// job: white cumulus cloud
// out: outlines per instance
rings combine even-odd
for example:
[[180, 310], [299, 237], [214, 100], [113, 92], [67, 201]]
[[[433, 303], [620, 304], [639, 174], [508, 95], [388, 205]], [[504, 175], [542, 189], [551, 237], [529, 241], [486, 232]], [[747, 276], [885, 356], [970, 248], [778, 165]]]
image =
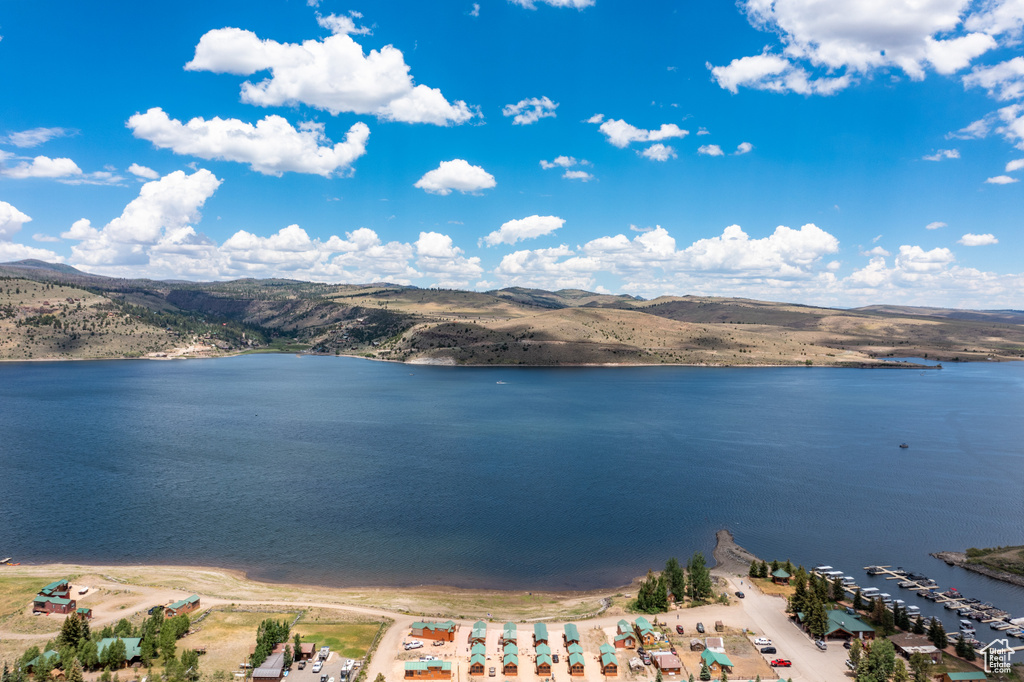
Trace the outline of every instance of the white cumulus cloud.
[[535, 123], [543, 118], [556, 117], [556, 110], [559, 105], [545, 96], [540, 98], [524, 99], [515, 104], [504, 105], [503, 112], [504, 117], [513, 117], [513, 125], [529, 125]]
[[1003, 185], [1017, 183], [1020, 179], [1005, 175], [999, 175], [997, 176], [990, 177], [985, 180], [986, 183], [991, 184]]
[[934, 230], [946, 227], [948, 226], [947, 223], [939, 221], [935, 221], [930, 223], [925, 226], [927, 230]]
[[535, 238], [553, 233], [564, 225], [565, 220], [556, 216], [547, 216], [533, 215], [522, 219], [513, 219], [502, 224], [499, 229], [488, 234], [480, 241], [489, 246], [495, 246], [501, 244], [512, 244], [522, 240]]
[[496, 186], [495, 178], [481, 167], [473, 165], [462, 159], [452, 159], [454, 160], [441, 162], [438, 168], [427, 172], [413, 185], [429, 193], [447, 196], [454, 190], [464, 193], [470, 193]]
[[[255, 33], [237, 28], [223, 28], [210, 31], [201, 37], [192, 60], [185, 65], [185, 69], [246, 76], [269, 70], [270, 76], [258, 82], [246, 81], [241, 86], [242, 102], [265, 107], [302, 103], [337, 115], [342, 112], [373, 115], [383, 120], [441, 125], [462, 124], [479, 114], [463, 101], [449, 102], [439, 89], [414, 84], [402, 52], [390, 44], [368, 53], [347, 33], [341, 31], [321, 40], [307, 40], [299, 44], [260, 39]], [[336, 18], [333, 24], [340, 28], [340, 20]]]
[[639, 128], [630, 124], [623, 120], [604, 120], [604, 116], [599, 114], [591, 118], [588, 122], [600, 123], [599, 129], [613, 146], [624, 148], [635, 142], [654, 142], [674, 138], [682, 138], [689, 134], [689, 131], [679, 128], [676, 124], [662, 124], [659, 129], [648, 130]]
[[998, 243], [998, 240], [992, 233], [980, 234], [967, 233], [962, 236], [958, 243], [967, 246], [974, 246], [993, 245]]
[[1024, 159], [1016, 159], [1008, 162], [1005, 167], [1005, 173], [1014, 172], [1023, 168], [1024, 168]]
[[29, 161], [23, 161], [15, 166], [3, 169], [2, 174], [7, 177], [19, 179], [36, 178], [44, 178], [48, 179], [67, 178], [73, 176], [80, 176], [84, 173], [75, 162], [69, 158], [52, 158], [45, 156], [37, 156]]
[[956, 149], [939, 149], [933, 154], [924, 156], [922, 160], [933, 161], [939, 161], [945, 159], [960, 159], [960, 152]]
[[593, 174], [587, 172], [582, 170], [566, 170], [562, 175], [562, 179], [575, 180], [579, 180], [583, 182], [588, 182], [594, 178]]
[[140, 165], [136, 163], [132, 163], [127, 170], [130, 173], [142, 179], [154, 180], [160, 177], [158, 172], [150, 168]]
[[44, 143], [52, 139], [69, 136], [74, 134], [74, 132], [64, 128], [58, 127], [38, 127], [32, 129], [10, 133], [5, 139], [9, 143], [20, 148], [34, 147]]
[[150, 141], [157, 147], [170, 149], [176, 153], [204, 158], [247, 163], [251, 169], [264, 174], [279, 176], [285, 172], [317, 174], [327, 177], [349, 171], [354, 161], [365, 153], [370, 128], [361, 122], [354, 123], [346, 135], [345, 141], [332, 145], [326, 137], [323, 123], [304, 122], [296, 129], [282, 117], [273, 114], [259, 121], [255, 125], [235, 119], [212, 119], [194, 118], [184, 124], [170, 117], [161, 108], [151, 108], [144, 114], [135, 114], [128, 120], [128, 126], [136, 137]]
[[724, 153], [720, 146], [715, 144], [710, 144], [708, 145], [702, 145], [697, 149], [699, 155], [718, 156], [723, 156]]
[[742, 155], [746, 154], [750, 152], [754, 149], [754, 145], [748, 142], [741, 142], [737, 147], [736, 151], [732, 154], [737, 155]]
[[677, 158], [676, 150], [671, 146], [657, 143], [637, 153], [642, 156], [651, 160], [662, 162], [666, 161], [671, 158]]
[[5, 201], [0, 200], [0, 240], [8, 240], [21, 229], [24, 224], [33, 220], [28, 215], [19, 210], [11, 204]]
[[975, 67], [970, 74], [964, 76], [963, 81], [965, 88], [978, 87], [985, 89], [991, 97], [1004, 101], [1024, 98], [1024, 57], [1019, 56], [993, 66]]
[[[551, 6], [561, 8], [572, 8], [582, 10], [595, 4], [596, 0], [536, 0]], [[519, 5], [528, 9], [535, 10], [536, 8], [534, 0], [509, 0], [514, 4]]]

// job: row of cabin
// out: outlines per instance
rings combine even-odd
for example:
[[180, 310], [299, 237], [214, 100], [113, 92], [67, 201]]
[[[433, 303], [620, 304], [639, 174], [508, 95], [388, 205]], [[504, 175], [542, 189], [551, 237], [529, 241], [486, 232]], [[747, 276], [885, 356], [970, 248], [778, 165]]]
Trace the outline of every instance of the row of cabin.
[[[508, 622], [503, 627], [500, 643], [502, 647], [502, 674], [506, 677], [518, 676], [519, 666], [518, 630], [515, 623]], [[541, 677], [551, 677], [553, 673], [553, 659], [547, 626], [541, 622], [534, 625], [533, 644], [536, 652], [535, 663], [535, 673]], [[486, 635], [487, 627], [485, 621], [477, 621], [470, 632], [469, 639], [471, 646], [469, 672], [470, 676], [484, 676], [486, 669]], [[566, 662], [569, 674], [575, 677], [583, 677], [585, 668], [585, 661], [577, 627], [570, 623], [564, 627], [563, 642], [567, 652]]]
[[[47, 614], [52, 613], [63, 614], [78, 613], [76, 600], [70, 597], [71, 591], [71, 586], [68, 580], [62, 579], [51, 583], [40, 589], [32, 603], [32, 613], [42, 613]], [[91, 609], [88, 613], [91, 618]]]

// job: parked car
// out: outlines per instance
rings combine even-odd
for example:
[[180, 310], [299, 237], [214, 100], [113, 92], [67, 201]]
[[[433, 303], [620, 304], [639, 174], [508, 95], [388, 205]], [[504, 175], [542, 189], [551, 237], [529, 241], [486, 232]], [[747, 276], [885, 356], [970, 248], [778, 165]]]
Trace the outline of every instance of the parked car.
[[775, 659], [771, 661], [770, 665], [773, 667], [791, 667], [792, 665], [791, 661], [787, 659], [783, 659]]
[[496, 671], [495, 667], [490, 667], [489, 670], [489, 677], [495, 677], [496, 675]]
[[644, 647], [643, 646], [639, 646], [637, 650], [638, 655], [642, 656], [641, 657], [646, 655], [647, 653]]
[[552, 660], [555, 664], [559, 663], [559, 654], [556, 653], [552, 655]]
[[304, 669], [306, 665], [306, 661], [299, 661], [297, 664], [298, 669], [300, 670]]
[[765, 654], [777, 654], [777, 649], [773, 646], [765, 646], [760, 649], [760, 653]]
[[322, 661], [318, 660], [316, 661], [315, 661], [312, 668], [312, 672], [315, 673], [319, 673], [321, 670], [323, 665]]
[[736, 597], [737, 597], [741, 599], [745, 598], [745, 594], [741, 591], [738, 591], [735, 593]]
[[754, 644], [757, 646], [771, 646], [773, 643], [771, 639], [763, 637], [758, 637], [760, 638], [755, 639]]
[[850, 649], [852, 648], [852, 644], [850, 641], [846, 641], [843, 643], [843, 647], [846, 649]]
[[433, 646], [442, 646], [444, 645], [444, 641], [440, 640], [436, 640], [433, 642]]
[[821, 640], [817, 640], [816, 639], [815, 644], [820, 650], [827, 650], [827, 644], [825, 641]]
[[699, 622], [696, 625], [697, 632], [702, 634], [705, 633], [705, 629], [703, 623]]
[[682, 625], [678, 625], [674, 627], [677, 633], [678, 634], [683, 635], [684, 633], [684, 628]]
[[414, 640], [406, 643], [403, 647], [407, 650], [422, 648], [423, 645], [422, 642]]
[[329, 676], [326, 674], [322, 674], [320, 678], [320, 682], [327, 682]]

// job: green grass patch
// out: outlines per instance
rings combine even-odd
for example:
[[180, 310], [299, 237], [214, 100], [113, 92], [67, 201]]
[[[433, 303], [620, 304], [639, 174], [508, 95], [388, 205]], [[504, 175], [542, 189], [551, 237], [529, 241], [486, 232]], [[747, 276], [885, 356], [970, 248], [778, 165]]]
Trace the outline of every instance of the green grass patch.
[[293, 628], [291, 632], [300, 634], [302, 643], [310, 642], [315, 643], [317, 648], [328, 646], [334, 651], [347, 658], [358, 659], [363, 657], [372, 643], [374, 637], [380, 627], [380, 623], [300, 623]]
[[8, 619], [9, 617], [25, 613], [28, 606], [40, 589], [51, 582], [68, 576], [62, 576], [50, 580], [39, 578], [12, 576], [2, 576], [0, 580], [0, 621]]

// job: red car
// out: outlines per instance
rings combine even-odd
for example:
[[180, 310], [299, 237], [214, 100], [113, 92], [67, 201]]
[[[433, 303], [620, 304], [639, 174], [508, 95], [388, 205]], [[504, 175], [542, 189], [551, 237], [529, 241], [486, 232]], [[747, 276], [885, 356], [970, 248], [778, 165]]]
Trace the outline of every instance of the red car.
[[684, 627], [681, 625], [677, 625], [676, 627], [675, 625], [676, 632], [681, 635], [684, 634]]
[[773, 667], [791, 667], [792, 665], [791, 661], [787, 659], [776, 659], [771, 661], [770, 665]]

